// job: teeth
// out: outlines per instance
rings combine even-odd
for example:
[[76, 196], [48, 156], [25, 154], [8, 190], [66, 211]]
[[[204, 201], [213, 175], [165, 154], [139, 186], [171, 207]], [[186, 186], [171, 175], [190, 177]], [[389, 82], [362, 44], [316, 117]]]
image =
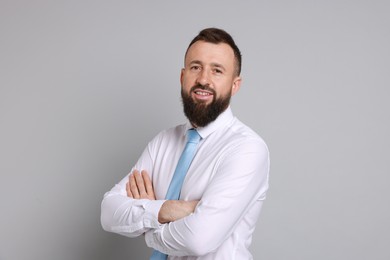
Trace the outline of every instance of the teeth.
[[197, 91], [196, 94], [205, 96], [210, 95], [209, 93], [205, 92], [203, 92]]

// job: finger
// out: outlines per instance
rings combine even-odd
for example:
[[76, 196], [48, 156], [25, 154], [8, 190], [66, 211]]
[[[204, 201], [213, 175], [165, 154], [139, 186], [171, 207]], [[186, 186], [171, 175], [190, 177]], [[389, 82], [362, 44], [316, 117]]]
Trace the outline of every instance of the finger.
[[131, 174], [129, 174], [128, 178], [128, 182], [126, 184], [126, 192], [128, 197], [132, 197], [132, 194], [130, 188], [130, 182]]
[[152, 183], [148, 174], [144, 169], [141, 173], [144, 181], [146, 192], [147, 193], [149, 198], [154, 199], [155, 199], [154, 190], [152, 184]]
[[138, 199], [140, 198], [140, 196], [136, 182], [134, 175], [134, 173], [132, 173], [130, 177], [130, 190], [133, 196], [133, 198]]
[[[126, 184], [126, 188], [127, 196], [131, 198], [133, 198], [130, 188], [130, 182], [127, 182]], [[130, 175], [129, 178], [130, 180]]]
[[144, 181], [142, 175], [137, 171], [134, 175], [140, 196], [142, 198], [147, 195], [146, 193]]

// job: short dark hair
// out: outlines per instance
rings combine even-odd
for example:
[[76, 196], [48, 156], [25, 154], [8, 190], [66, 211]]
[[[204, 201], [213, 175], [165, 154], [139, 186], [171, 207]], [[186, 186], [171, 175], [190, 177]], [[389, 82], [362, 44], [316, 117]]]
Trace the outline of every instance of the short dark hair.
[[241, 72], [242, 55], [239, 49], [235, 43], [231, 35], [225, 31], [221, 29], [215, 28], [206, 28], [199, 32], [199, 34], [192, 40], [187, 49], [185, 55], [186, 56], [189, 49], [195, 42], [199, 41], [203, 41], [216, 44], [223, 43], [225, 43], [229, 45], [233, 50], [236, 62], [235, 67], [236, 72], [237, 76], [239, 76]]

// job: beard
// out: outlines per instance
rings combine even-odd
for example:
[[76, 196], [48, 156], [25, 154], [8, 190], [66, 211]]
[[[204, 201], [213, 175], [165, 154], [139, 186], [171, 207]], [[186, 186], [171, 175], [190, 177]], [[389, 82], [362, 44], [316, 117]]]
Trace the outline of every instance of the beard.
[[[214, 121], [230, 104], [231, 90], [227, 95], [216, 98], [216, 92], [207, 85], [203, 85], [197, 84], [190, 89], [189, 93], [185, 93], [182, 86], [181, 93], [184, 113], [190, 122], [194, 125], [198, 127], [203, 127]], [[207, 105], [205, 102], [196, 101], [191, 97], [191, 93], [196, 89], [200, 89], [210, 91], [213, 95], [213, 99], [211, 103]]]

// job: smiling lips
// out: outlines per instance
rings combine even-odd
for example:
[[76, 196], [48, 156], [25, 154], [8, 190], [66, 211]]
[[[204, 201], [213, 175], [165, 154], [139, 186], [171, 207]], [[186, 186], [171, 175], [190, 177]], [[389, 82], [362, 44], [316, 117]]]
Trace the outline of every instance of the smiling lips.
[[193, 92], [194, 95], [196, 99], [204, 101], [209, 100], [211, 98], [213, 98], [213, 92], [204, 90], [202, 89], [195, 89]]
[[198, 90], [194, 91], [195, 94], [204, 96], [213, 95], [213, 93], [207, 91], [201, 90]]

